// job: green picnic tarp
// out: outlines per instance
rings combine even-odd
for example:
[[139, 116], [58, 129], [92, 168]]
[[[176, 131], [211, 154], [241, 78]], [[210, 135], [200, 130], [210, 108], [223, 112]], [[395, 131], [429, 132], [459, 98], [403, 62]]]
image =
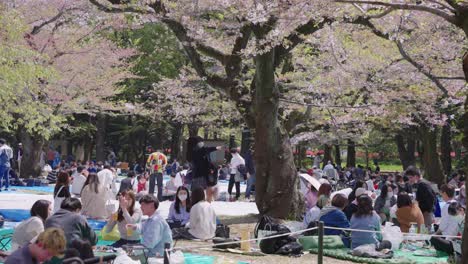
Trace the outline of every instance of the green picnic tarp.
[[[398, 250], [394, 252], [394, 257], [390, 259], [381, 259], [367, 258], [354, 256], [348, 253], [350, 249], [324, 249], [322, 253], [326, 256], [338, 259], [350, 261], [358, 263], [381, 264], [406, 264], [429, 263], [433, 264], [442, 263], [447, 263], [448, 255], [444, 255], [437, 257], [415, 256], [413, 252], [409, 252]], [[311, 249], [310, 252], [316, 254], [318, 253], [318, 249]]]

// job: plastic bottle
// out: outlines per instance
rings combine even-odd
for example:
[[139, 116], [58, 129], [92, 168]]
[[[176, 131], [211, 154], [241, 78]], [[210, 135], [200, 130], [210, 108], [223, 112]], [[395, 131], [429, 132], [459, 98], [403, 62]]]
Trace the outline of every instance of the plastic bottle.
[[410, 225], [409, 233], [411, 234], [415, 234], [417, 231], [415, 223], [410, 223], [411, 227]]

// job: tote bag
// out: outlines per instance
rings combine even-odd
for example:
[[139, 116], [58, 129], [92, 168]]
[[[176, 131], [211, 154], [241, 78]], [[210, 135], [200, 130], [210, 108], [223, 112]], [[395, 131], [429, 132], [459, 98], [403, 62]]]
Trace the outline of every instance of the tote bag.
[[59, 189], [58, 191], [54, 197], [54, 206], [53, 213], [58, 212], [56, 211], [60, 210], [61, 203], [67, 198], [65, 197], [58, 197], [58, 193], [59, 195], [64, 186], [62, 185]]

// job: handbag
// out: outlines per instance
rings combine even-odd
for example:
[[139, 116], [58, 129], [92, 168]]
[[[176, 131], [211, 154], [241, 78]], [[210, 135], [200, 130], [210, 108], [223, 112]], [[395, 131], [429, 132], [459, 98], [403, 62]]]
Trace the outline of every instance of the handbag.
[[62, 190], [64, 186], [63, 184], [59, 189], [57, 193], [55, 194], [54, 199], [54, 208], [53, 213], [57, 212], [60, 208], [61, 207], [61, 203], [65, 200], [66, 197], [58, 197], [58, 196]]
[[206, 159], [207, 157], [208, 165], [208, 170], [207, 181], [207, 185], [211, 187], [217, 185], [218, 177], [217, 173], [217, 169], [216, 167], [211, 160], [211, 158], [209, 154], [207, 154]]
[[290, 232], [290, 229], [283, 225], [276, 223], [274, 219], [272, 217], [265, 215], [263, 215], [257, 223], [254, 230], [254, 234], [255, 238], [261, 238], [280, 233], [286, 233]]
[[230, 236], [230, 230], [229, 226], [221, 224], [220, 224], [216, 226], [215, 237], [222, 238], [229, 238]]

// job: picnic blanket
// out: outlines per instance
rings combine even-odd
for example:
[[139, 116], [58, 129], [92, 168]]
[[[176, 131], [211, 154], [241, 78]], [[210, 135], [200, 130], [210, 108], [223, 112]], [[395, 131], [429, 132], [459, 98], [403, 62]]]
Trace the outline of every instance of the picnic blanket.
[[[412, 252], [404, 252], [400, 250], [394, 251], [394, 257], [391, 259], [379, 259], [358, 257], [348, 254], [349, 249], [324, 249], [322, 253], [326, 256], [338, 259], [350, 261], [358, 263], [381, 264], [405, 264], [430, 263], [434, 264], [441, 263], [447, 263], [447, 256], [435, 257], [426, 257], [414, 256]], [[310, 252], [316, 254], [318, 253], [318, 249], [311, 249]]]

